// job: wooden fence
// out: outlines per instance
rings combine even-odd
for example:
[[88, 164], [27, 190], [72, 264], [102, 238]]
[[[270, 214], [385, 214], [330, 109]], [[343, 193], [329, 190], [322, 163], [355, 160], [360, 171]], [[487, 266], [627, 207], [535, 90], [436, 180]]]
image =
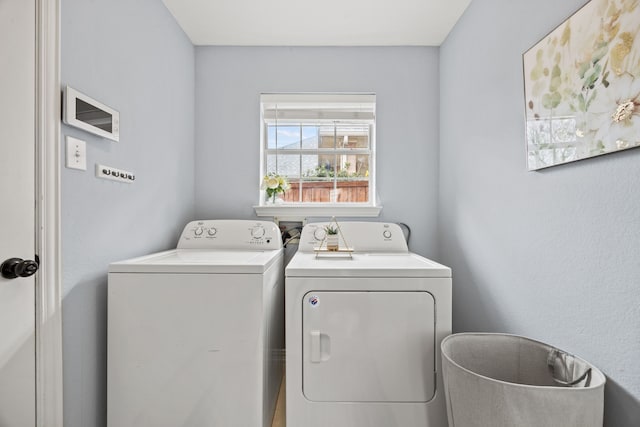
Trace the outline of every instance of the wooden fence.
[[[284, 194], [284, 202], [300, 202], [300, 188], [302, 185], [302, 201], [307, 202], [331, 202], [331, 194], [334, 190], [334, 183], [330, 181], [315, 181], [309, 182], [303, 181], [302, 183], [298, 182], [291, 182], [289, 190]], [[369, 182], [366, 180], [355, 180], [351, 181], [338, 181], [336, 190], [336, 202], [342, 203], [347, 202], [367, 202], [369, 199]]]

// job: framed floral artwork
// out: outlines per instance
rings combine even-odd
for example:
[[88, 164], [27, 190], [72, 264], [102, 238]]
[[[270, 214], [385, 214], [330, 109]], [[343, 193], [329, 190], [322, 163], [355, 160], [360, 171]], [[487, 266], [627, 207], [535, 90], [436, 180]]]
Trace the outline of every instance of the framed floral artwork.
[[640, 0], [592, 0], [523, 55], [526, 120], [527, 160], [530, 171], [640, 146]]

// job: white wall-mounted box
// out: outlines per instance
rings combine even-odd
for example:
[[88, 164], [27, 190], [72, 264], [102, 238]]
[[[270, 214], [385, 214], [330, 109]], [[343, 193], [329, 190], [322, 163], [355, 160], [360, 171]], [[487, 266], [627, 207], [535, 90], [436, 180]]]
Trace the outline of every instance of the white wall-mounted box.
[[67, 124], [114, 141], [119, 141], [119, 112], [80, 92], [66, 85], [63, 98], [64, 102], [63, 109], [63, 121]]

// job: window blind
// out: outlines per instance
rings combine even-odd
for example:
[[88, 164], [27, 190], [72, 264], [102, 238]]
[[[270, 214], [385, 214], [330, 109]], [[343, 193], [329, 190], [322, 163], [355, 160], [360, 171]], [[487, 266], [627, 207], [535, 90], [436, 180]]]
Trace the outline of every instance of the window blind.
[[303, 94], [297, 93], [295, 94], [261, 94], [262, 117], [266, 124], [281, 123], [310, 123], [343, 122], [374, 123], [375, 117], [376, 94], [347, 94], [309, 93]]

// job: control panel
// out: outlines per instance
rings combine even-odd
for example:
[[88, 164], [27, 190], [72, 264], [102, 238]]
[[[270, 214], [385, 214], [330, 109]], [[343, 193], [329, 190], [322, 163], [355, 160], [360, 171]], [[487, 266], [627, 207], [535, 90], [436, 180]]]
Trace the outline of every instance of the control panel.
[[177, 249], [241, 249], [272, 250], [282, 248], [282, 240], [280, 230], [275, 223], [268, 221], [240, 220], [202, 220], [190, 222], [186, 225], [179, 240]]
[[[408, 253], [408, 246], [401, 228], [398, 224], [393, 223], [371, 222], [348, 222], [339, 222], [339, 240], [341, 246], [345, 244], [356, 252]], [[315, 248], [319, 247], [326, 235], [325, 228], [329, 225], [335, 225], [335, 222], [322, 222], [320, 223], [310, 223], [305, 225], [302, 231], [300, 239], [299, 250], [305, 252], [312, 252]]]

